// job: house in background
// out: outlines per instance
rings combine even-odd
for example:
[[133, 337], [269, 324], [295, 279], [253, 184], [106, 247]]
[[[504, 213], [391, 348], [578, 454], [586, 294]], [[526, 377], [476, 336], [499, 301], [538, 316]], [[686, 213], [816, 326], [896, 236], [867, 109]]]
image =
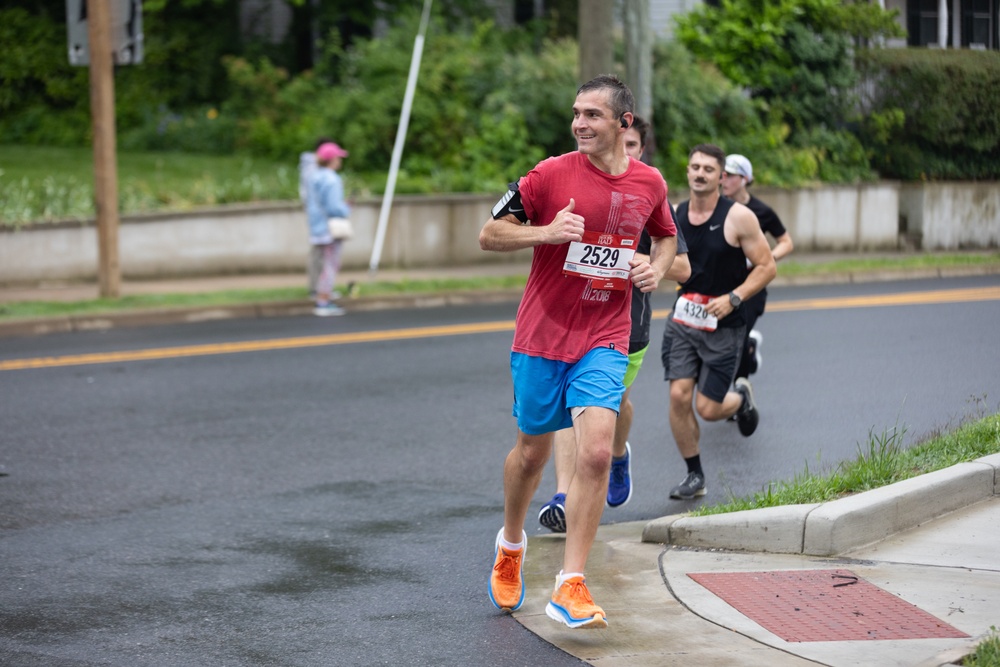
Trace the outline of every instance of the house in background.
[[[889, 42], [888, 46], [904, 47], [965, 48], [991, 50], [1000, 50], [1000, 23], [998, 19], [1000, 0], [877, 0], [879, 5], [888, 10], [899, 10], [899, 24], [907, 31], [907, 37]], [[649, 0], [651, 21], [658, 38], [671, 38], [673, 31], [673, 15], [690, 11], [699, 5], [703, 0]], [[710, 4], [718, 4], [718, 0], [704, 0]]]
[[901, 24], [909, 35], [900, 45], [915, 47], [964, 48], [991, 50], [1000, 50], [1000, 22], [998, 18], [998, 0], [880, 0], [886, 9], [896, 9], [900, 11]]
[[[1000, 50], [1000, 0], [875, 0], [885, 9], [899, 11], [899, 23], [907, 32], [907, 37], [891, 41], [886, 45], [900, 47], [962, 48]], [[285, 0], [241, 0], [241, 22], [245, 33], [268, 37], [272, 41], [280, 41], [288, 28], [291, 12]], [[719, 0], [649, 0], [651, 25], [658, 39], [672, 39], [674, 26], [673, 15], [689, 12], [704, 2], [717, 5]], [[515, 5], [527, 5], [516, 13], [520, 16], [543, 16], [545, 11], [545, 0], [487, 0], [496, 7], [498, 24], [510, 25], [515, 15]]]

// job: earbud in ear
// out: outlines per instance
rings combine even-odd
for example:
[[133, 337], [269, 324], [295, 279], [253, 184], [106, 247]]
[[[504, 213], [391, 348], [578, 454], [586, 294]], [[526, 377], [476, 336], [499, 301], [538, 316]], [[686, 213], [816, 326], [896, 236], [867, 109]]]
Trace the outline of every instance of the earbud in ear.
[[623, 115], [621, 118], [621, 127], [625, 129], [626, 129], [630, 126], [624, 117]]

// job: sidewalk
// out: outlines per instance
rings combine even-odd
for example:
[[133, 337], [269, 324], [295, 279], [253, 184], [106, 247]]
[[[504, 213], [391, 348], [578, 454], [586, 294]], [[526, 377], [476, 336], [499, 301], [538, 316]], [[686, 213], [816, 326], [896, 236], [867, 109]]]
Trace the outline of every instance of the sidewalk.
[[[608, 613], [608, 630], [587, 632], [570, 630], [549, 619], [543, 612], [562, 558], [562, 534], [531, 537], [525, 566], [526, 602], [514, 616], [529, 630], [578, 658], [603, 667], [682, 665], [779, 667], [795, 665], [936, 667], [957, 661], [1000, 621], [1000, 499], [1000, 454], [911, 480], [822, 505], [757, 510], [704, 517], [674, 516], [647, 522], [601, 525], [588, 565], [591, 592]], [[840, 538], [859, 545], [833, 555], [788, 554], [787, 524], [797, 522], [801, 545], [809, 539], [808, 517], [841, 517]], [[915, 525], [869, 542], [871, 516], [881, 517], [908, 515]], [[725, 547], [683, 546], [701, 531]], [[948, 505], [934, 502], [950, 492], [962, 496], [955, 511], [940, 515]], [[970, 482], [968, 467], [975, 467], [979, 482]], [[683, 521], [684, 530], [664, 530]]]

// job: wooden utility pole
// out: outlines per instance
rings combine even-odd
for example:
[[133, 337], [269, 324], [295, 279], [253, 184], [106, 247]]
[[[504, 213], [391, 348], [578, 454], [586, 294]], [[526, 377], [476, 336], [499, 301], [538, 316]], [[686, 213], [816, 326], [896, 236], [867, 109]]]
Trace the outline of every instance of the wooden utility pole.
[[116, 137], [114, 103], [114, 79], [111, 32], [111, 16], [109, 0], [86, 0], [90, 58], [89, 69], [93, 140], [94, 172], [94, 196], [98, 237], [98, 277], [101, 297], [117, 298], [120, 294], [120, 271], [118, 245], [119, 220], [116, 153]]
[[598, 75], [612, 73], [614, 61], [613, 52], [612, 30], [614, 21], [614, 3], [607, 0], [579, 0], [578, 19], [578, 30], [580, 82], [584, 83]]

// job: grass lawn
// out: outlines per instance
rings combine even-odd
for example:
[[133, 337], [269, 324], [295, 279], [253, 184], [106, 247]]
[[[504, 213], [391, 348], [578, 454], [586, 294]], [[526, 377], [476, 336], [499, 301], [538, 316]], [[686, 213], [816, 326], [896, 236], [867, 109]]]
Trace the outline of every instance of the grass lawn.
[[[297, 155], [290, 154], [287, 162], [276, 162], [244, 155], [224, 156], [166, 152], [118, 152], [118, 163], [120, 212], [124, 214], [166, 209], [178, 210], [226, 203], [298, 199]], [[0, 145], [0, 225], [15, 225], [57, 219], [93, 217], [93, 154], [91, 149]]]
[[977, 414], [955, 431], [936, 434], [908, 448], [901, 446], [906, 429], [895, 427], [878, 432], [871, 430], [867, 444], [859, 444], [857, 458], [842, 462], [833, 470], [824, 474], [813, 473], [806, 464], [805, 470], [790, 481], [772, 482], [763, 490], [751, 496], [736, 498], [724, 503], [698, 508], [691, 513], [698, 516], [785, 505], [819, 503], [880, 487], [957, 464], [1000, 452], [1000, 414], [988, 415], [985, 396], [977, 400]]

